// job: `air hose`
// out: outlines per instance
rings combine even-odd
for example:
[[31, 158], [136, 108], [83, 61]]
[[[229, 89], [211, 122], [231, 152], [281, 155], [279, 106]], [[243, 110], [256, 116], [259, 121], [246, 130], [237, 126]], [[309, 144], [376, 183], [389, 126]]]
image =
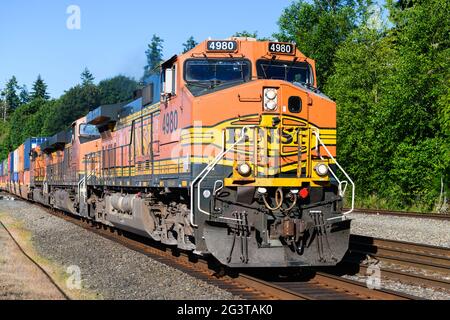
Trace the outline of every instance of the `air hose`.
[[274, 208], [269, 205], [266, 198], [266, 194], [264, 194], [263, 199], [265, 205], [267, 209], [272, 210], [270, 211], [275, 211], [281, 208], [283, 204], [283, 198], [284, 196], [282, 188], [278, 188], [275, 193], [275, 201], [277, 206]]
[[[282, 188], [278, 188], [275, 193], [275, 197], [276, 207], [271, 207], [267, 201], [267, 194], [263, 194], [263, 200], [265, 205], [268, 210], [275, 211], [281, 209], [281, 208], [283, 204], [283, 198], [284, 196]], [[282, 209], [282, 211], [287, 212], [291, 211], [296, 206], [298, 198], [297, 194], [293, 194], [293, 201], [292, 205], [288, 208], [286, 209]]]

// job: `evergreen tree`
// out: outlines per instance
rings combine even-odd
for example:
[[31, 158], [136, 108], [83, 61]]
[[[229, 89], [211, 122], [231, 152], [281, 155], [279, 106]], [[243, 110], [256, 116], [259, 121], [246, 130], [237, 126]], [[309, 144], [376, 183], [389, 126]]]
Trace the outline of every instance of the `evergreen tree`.
[[152, 38], [151, 42], [148, 46], [148, 49], [146, 50], [147, 64], [144, 68], [144, 74], [143, 79], [145, 79], [149, 76], [160, 72], [155, 70], [163, 61], [162, 51], [163, 53], [163, 44], [164, 40], [163, 40], [155, 34]]
[[6, 114], [8, 114], [8, 112], [13, 111], [19, 107], [20, 105], [20, 99], [17, 93], [17, 92], [20, 88], [18, 85], [17, 79], [14, 75], [7, 83], [5, 89], [4, 89]]
[[82, 73], [81, 75], [82, 85], [83, 86], [87, 85], [91, 85], [95, 83], [94, 82], [95, 79], [91, 72], [89, 71], [87, 67], [86, 67]]
[[198, 41], [197, 43], [192, 35], [183, 45], [183, 53], [185, 53], [191, 50], [198, 45]]
[[21, 88], [21, 90], [19, 96], [21, 104], [26, 104], [30, 102], [30, 96], [26, 85], [23, 85]]
[[31, 95], [31, 99], [33, 100], [38, 99], [48, 100], [49, 98], [49, 96], [47, 92], [47, 86], [41, 76], [42, 75], [38, 75], [38, 77], [36, 81], [34, 82], [32, 91]]

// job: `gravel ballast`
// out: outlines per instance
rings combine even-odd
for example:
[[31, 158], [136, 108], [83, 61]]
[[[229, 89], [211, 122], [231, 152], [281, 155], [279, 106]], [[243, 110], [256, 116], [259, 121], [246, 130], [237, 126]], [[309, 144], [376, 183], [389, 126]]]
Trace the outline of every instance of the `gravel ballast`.
[[[351, 233], [366, 236], [393, 240], [410, 242], [442, 247], [450, 247], [450, 221], [436, 220], [424, 218], [418, 218], [377, 215], [371, 215], [359, 213], [353, 213], [348, 216], [353, 220], [352, 222]], [[399, 282], [383, 278], [381, 284], [382, 288], [397, 291], [404, 292], [408, 294], [426, 299], [437, 300], [450, 300], [450, 293], [446, 291], [409, 284]], [[367, 277], [359, 276], [352, 276], [348, 275], [343, 277], [358, 281], [365, 282]], [[445, 280], [449, 277], [443, 277]]]
[[400, 217], [394, 216], [372, 215], [353, 213], [348, 216], [353, 219], [351, 230], [351, 234], [356, 234], [392, 240], [411, 242], [443, 247], [450, 247], [450, 221], [438, 220], [423, 218]]
[[[409, 284], [403, 283], [396, 281], [388, 279], [383, 278], [380, 284], [381, 288], [398, 292], [403, 292], [409, 295], [420, 298], [430, 300], [450, 300], [450, 293], [443, 291], [436, 290], [432, 288], [430, 288]], [[349, 279], [361, 282], [366, 283], [368, 277], [356, 275], [346, 275], [342, 277]]]
[[24, 228], [31, 232], [33, 244], [39, 255], [66, 268], [70, 266], [76, 266], [80, 268], [83, 288], [98, 294], [98, 298], [111, 299], [140, 300], [142, 299], [155, 300], [228, 300], [237, 298], [230, 293], [154, 260], [148, 257], [102, 237], [73, 224], [49, 214], [39, 207], [23, 201], [16, 201], [0, 200], [0, 212], [22, 222]]

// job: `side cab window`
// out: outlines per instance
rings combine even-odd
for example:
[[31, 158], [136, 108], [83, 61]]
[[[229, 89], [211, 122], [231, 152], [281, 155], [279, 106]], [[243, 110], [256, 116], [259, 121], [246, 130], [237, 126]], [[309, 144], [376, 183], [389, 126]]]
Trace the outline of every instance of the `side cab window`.
[[166, 101], [177, 94], [177, 63], [176, 65], [177, 56], [175, 56], [162, 64], [162, 77], [161, 75], [162, 83], [162, 93], [161, 93], [163, 101]]
[[80, 124], [79, 129], [79, 133], [80, 141], [81, 143], [86, 142], [92, 140], [98, 139], [100, 138], [100, 134], [97, 127], [95, 125], [87, 124]]

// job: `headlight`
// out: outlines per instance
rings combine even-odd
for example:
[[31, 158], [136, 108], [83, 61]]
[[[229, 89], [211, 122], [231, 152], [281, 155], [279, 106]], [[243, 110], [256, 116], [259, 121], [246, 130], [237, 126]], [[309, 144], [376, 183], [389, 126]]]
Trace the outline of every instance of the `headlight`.
[[250, 166], [246, 163], [242, 164], [240, 164], [237, 169], [239, 174], [242, 176], [246, 177], [250, 175], [252, 170]]
[[328, 174], [329, 170], [327, 165], [322, 163], [323, 164], [320, 164], [316, 165], [315, 170], [318, 175], [324, 177], [322, 176], [326, 176]]
[[266, 89], [265, 95], [267, 99], [272, 100], [276, 99], [277, 97], [277, 90], [275, 89]]
[[264, 110], [269, 111], [274, 111], [277, 109], [278, 105], [278, 93], [277, 89], [273, 88], [268, 88], [264, 89]]
[[265, 109], [268, 110], [273, 111], [277, 109], [277, 103], [275, 101], [271, 100], [272, 101], [268, 101], [265, 105]]

